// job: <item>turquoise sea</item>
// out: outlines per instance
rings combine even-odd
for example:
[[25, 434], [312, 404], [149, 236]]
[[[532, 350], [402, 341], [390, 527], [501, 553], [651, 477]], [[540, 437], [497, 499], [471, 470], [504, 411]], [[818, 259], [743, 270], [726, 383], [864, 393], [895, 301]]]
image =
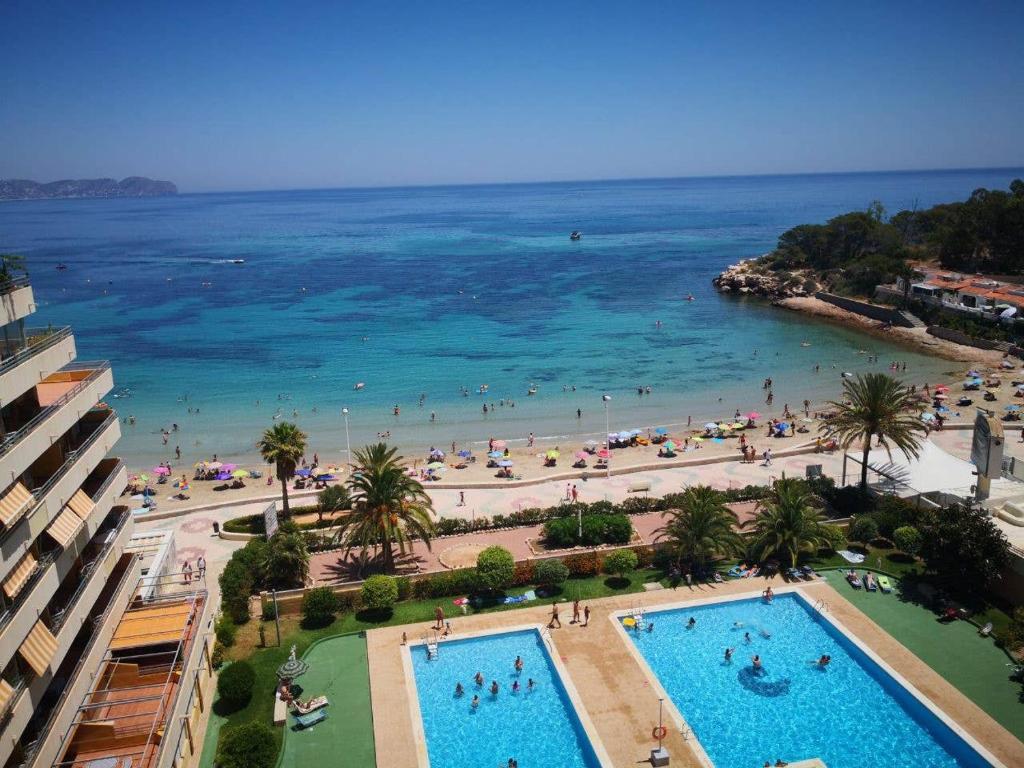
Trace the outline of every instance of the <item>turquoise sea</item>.
[[[170, 457], [176, 443], [189, 462], [210, 454], [243, 457], [273, 417], [298, 419], [323, 458], [340, 460], [346, 443], [341, 409], [348, 406], [353, 446], [390, 430], [392, 440], [411, 448], [486, 440], [604, 433], [602, 394], [609, 393], [612, 430], [703, 420], [762, 405], [761, 381], [773, 377], [776, 407], [835, 396], [840, 372], [869, 366], [859, 349], [878, 352], [883, 370], [890, 359], [908, 362], [908, 377], [926, 382], [952, 364], [754, 301], [717, 295], [710, 280], [730, 263], [768, 251], [782, 231], [801, 222], [817, 222], [880, 199], [889, 211], [965, 198], [977, 186], [1004, 187], [1024, 170], [961, 171], [712, 178], [417, 188], [357, 189], [180, 195], [172, 198], [8, 202], [0, 205], [0, 251], [26, 254], [39, 307], [36, 324], [74, 325], [81, 359], [111, 359], [120, 396], [111, 400], [123, 414], [136, 416], [117, 450], [136, 468]], [[159, 430], [174, 423], [181, 429], [165, 448]], [[568, 239], [572, 229], [585, 233], [578, 243]], [[652, 387], [651, 395], [637, 396], [637, 386]]]

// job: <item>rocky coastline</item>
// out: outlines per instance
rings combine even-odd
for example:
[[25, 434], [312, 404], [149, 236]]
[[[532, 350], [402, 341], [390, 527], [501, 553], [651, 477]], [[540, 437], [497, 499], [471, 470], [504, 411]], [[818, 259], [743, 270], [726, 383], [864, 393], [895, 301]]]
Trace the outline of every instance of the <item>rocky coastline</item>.
[[719, 292], [762, 297], [774, 301], [796, 297], [813, 296], [821, 287], [817, 280], [809, 273], [804, 270], [781, 272], [771, 270], [761, 263], [759, 259], [754, 258], [732, 265], [712, 280], [713, 284]]

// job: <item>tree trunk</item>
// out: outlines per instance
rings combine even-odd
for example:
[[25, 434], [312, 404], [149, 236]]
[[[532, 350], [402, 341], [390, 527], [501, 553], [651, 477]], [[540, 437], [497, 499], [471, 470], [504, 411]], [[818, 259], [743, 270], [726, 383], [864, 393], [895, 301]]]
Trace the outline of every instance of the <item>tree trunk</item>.
[[281, 483], [283, 508], [283, 516], [287, 518], [290, 516], [290, 511], [288, 495], [287, 480], [282, 476], [279, 477]]
[[382, 543], [383, 564], [385, 573], [391, 573], [394, 569], [394, 557], [391, 543], [389, 540]]
[[868, 435], [865, 439], [862, 454], [861, 479], [861, 489], [866, 495], [867, 491], [867, 483], [868, 461], [871, 445], [871, 435]]

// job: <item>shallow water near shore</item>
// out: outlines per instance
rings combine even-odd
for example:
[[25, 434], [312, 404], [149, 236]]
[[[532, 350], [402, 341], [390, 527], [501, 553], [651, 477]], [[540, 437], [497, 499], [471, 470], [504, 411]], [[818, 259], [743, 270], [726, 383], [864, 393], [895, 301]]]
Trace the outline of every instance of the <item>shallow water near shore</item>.
[[[601, 394], [610, 393], [609, 426], [615, 430], [708, 420], [764, 407], [761, 383], [769, 375], [775, 382], [774, 410], [836, 396], [842, 371], [885, 370], [890, 360], [906, 361], [908, 382], [933, 381], [958, 366], [845, 328], [713, 291], [710, 280], [727, 265], [770, 250], [781, 231], [799, 223], [819, 221], [880, 199], [890, 211], [964, 198], [978, 186], [1005, 187], [1021, 170], [862, 174], [188, 195], [162, 199], [35, 201], [0, 204], [0, 247], [27, 256], [39, 309], [33, 324], [74, 325], [81, 359], [111, 359], [118, 388], [108, 402], [135, 419], [116, 450], [135, 468], [171, 458], [176, 444], [188, 463], [210, 455], [252, 456], [256, 437], [272, 420], [296, 418], [323, 459], [341, 460], [346, 438], [340, 409], [348, 406], [351, 443], [358, 446], [384, 431], [405, 448], [486, 443], [487, 438], [555, 437], [573, 446], [576, 436], [604, 434], [606, 417]], [[179, 424], [165, 447], [158, 430]], [[578, 243], [568, 240], [572, 229], [585, 233]], [[871, 365], [863, 351], [877, 353], [880, 362]]]

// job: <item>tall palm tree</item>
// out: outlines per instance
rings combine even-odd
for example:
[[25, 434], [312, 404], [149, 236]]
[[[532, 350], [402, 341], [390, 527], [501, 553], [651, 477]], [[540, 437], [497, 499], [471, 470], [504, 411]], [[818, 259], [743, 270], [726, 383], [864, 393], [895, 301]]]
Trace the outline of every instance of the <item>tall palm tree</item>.
[[339, 534], [348, 552], [357, 547], [364, 553], [371, 547], [380, 547], [385, 571], [394, 570], [394, 545], [402, 554], [406, 553], [411, 533], [422, 539], [429, 549], [435, 528], [432, 516], [432, 503], [419, 480], [407, 475], [395, 448], [390, 448], [382, 442], [354, 452], [353, 473], [348, 482], [351, 498], [351, 512], [341, 524]]
[[281, 484], [283, 504], [283, 513], [286, 518], [290, 513], [288, 494], [288, 481], [295, 475], [296, 467], [306, 452], [307, 442], [307, 435], [291, 422], [281, 422], [267, 429], [258, 443], [258, 448], [264, 460], [275, 466], [275, 475]]
[[915, 413], [916, 401], [909, 389], [896, 379], [883, 373], [869, 373], [843, 381], [844, 402], [830, 402], [836, 415], [819, 428], [826, 436], [834, 438], [844, 450], [857, 443], [862, 449], [861, 486], [866, 492], [867, 486], [868, 458], [874, 438], [892, 459], [892, 447], [899, 449], [907, 459], [918, 457], [921, 443], [928, 430]]
[[798, 556], [803, 551], [814, 552], [827, 541], [822, 526], [824, 519], [820, 513], [819, 501], [808, 489], [806, 484], [798, 479], [791, 478], [777, 481], [769, 498], [758, 502], [757, 516], [747, 524], [754, 529], [750, 552], [759, 560], [770, 555], [785, 557], [794, 568], [797, 564]]
[[744, 540], [735, 528], [737, 519], [724, 504], [721, 493], [707, 485], [699, 485], [685, 489], [679, 509], [662, 513], [663, 517], [670, 516], [669, 520], [655, 531], [655, 540], [667, 540], [675, 553], [677, 566], [685, 560], [700, 568], [716, 555], [737, 555], [743, 550]]

